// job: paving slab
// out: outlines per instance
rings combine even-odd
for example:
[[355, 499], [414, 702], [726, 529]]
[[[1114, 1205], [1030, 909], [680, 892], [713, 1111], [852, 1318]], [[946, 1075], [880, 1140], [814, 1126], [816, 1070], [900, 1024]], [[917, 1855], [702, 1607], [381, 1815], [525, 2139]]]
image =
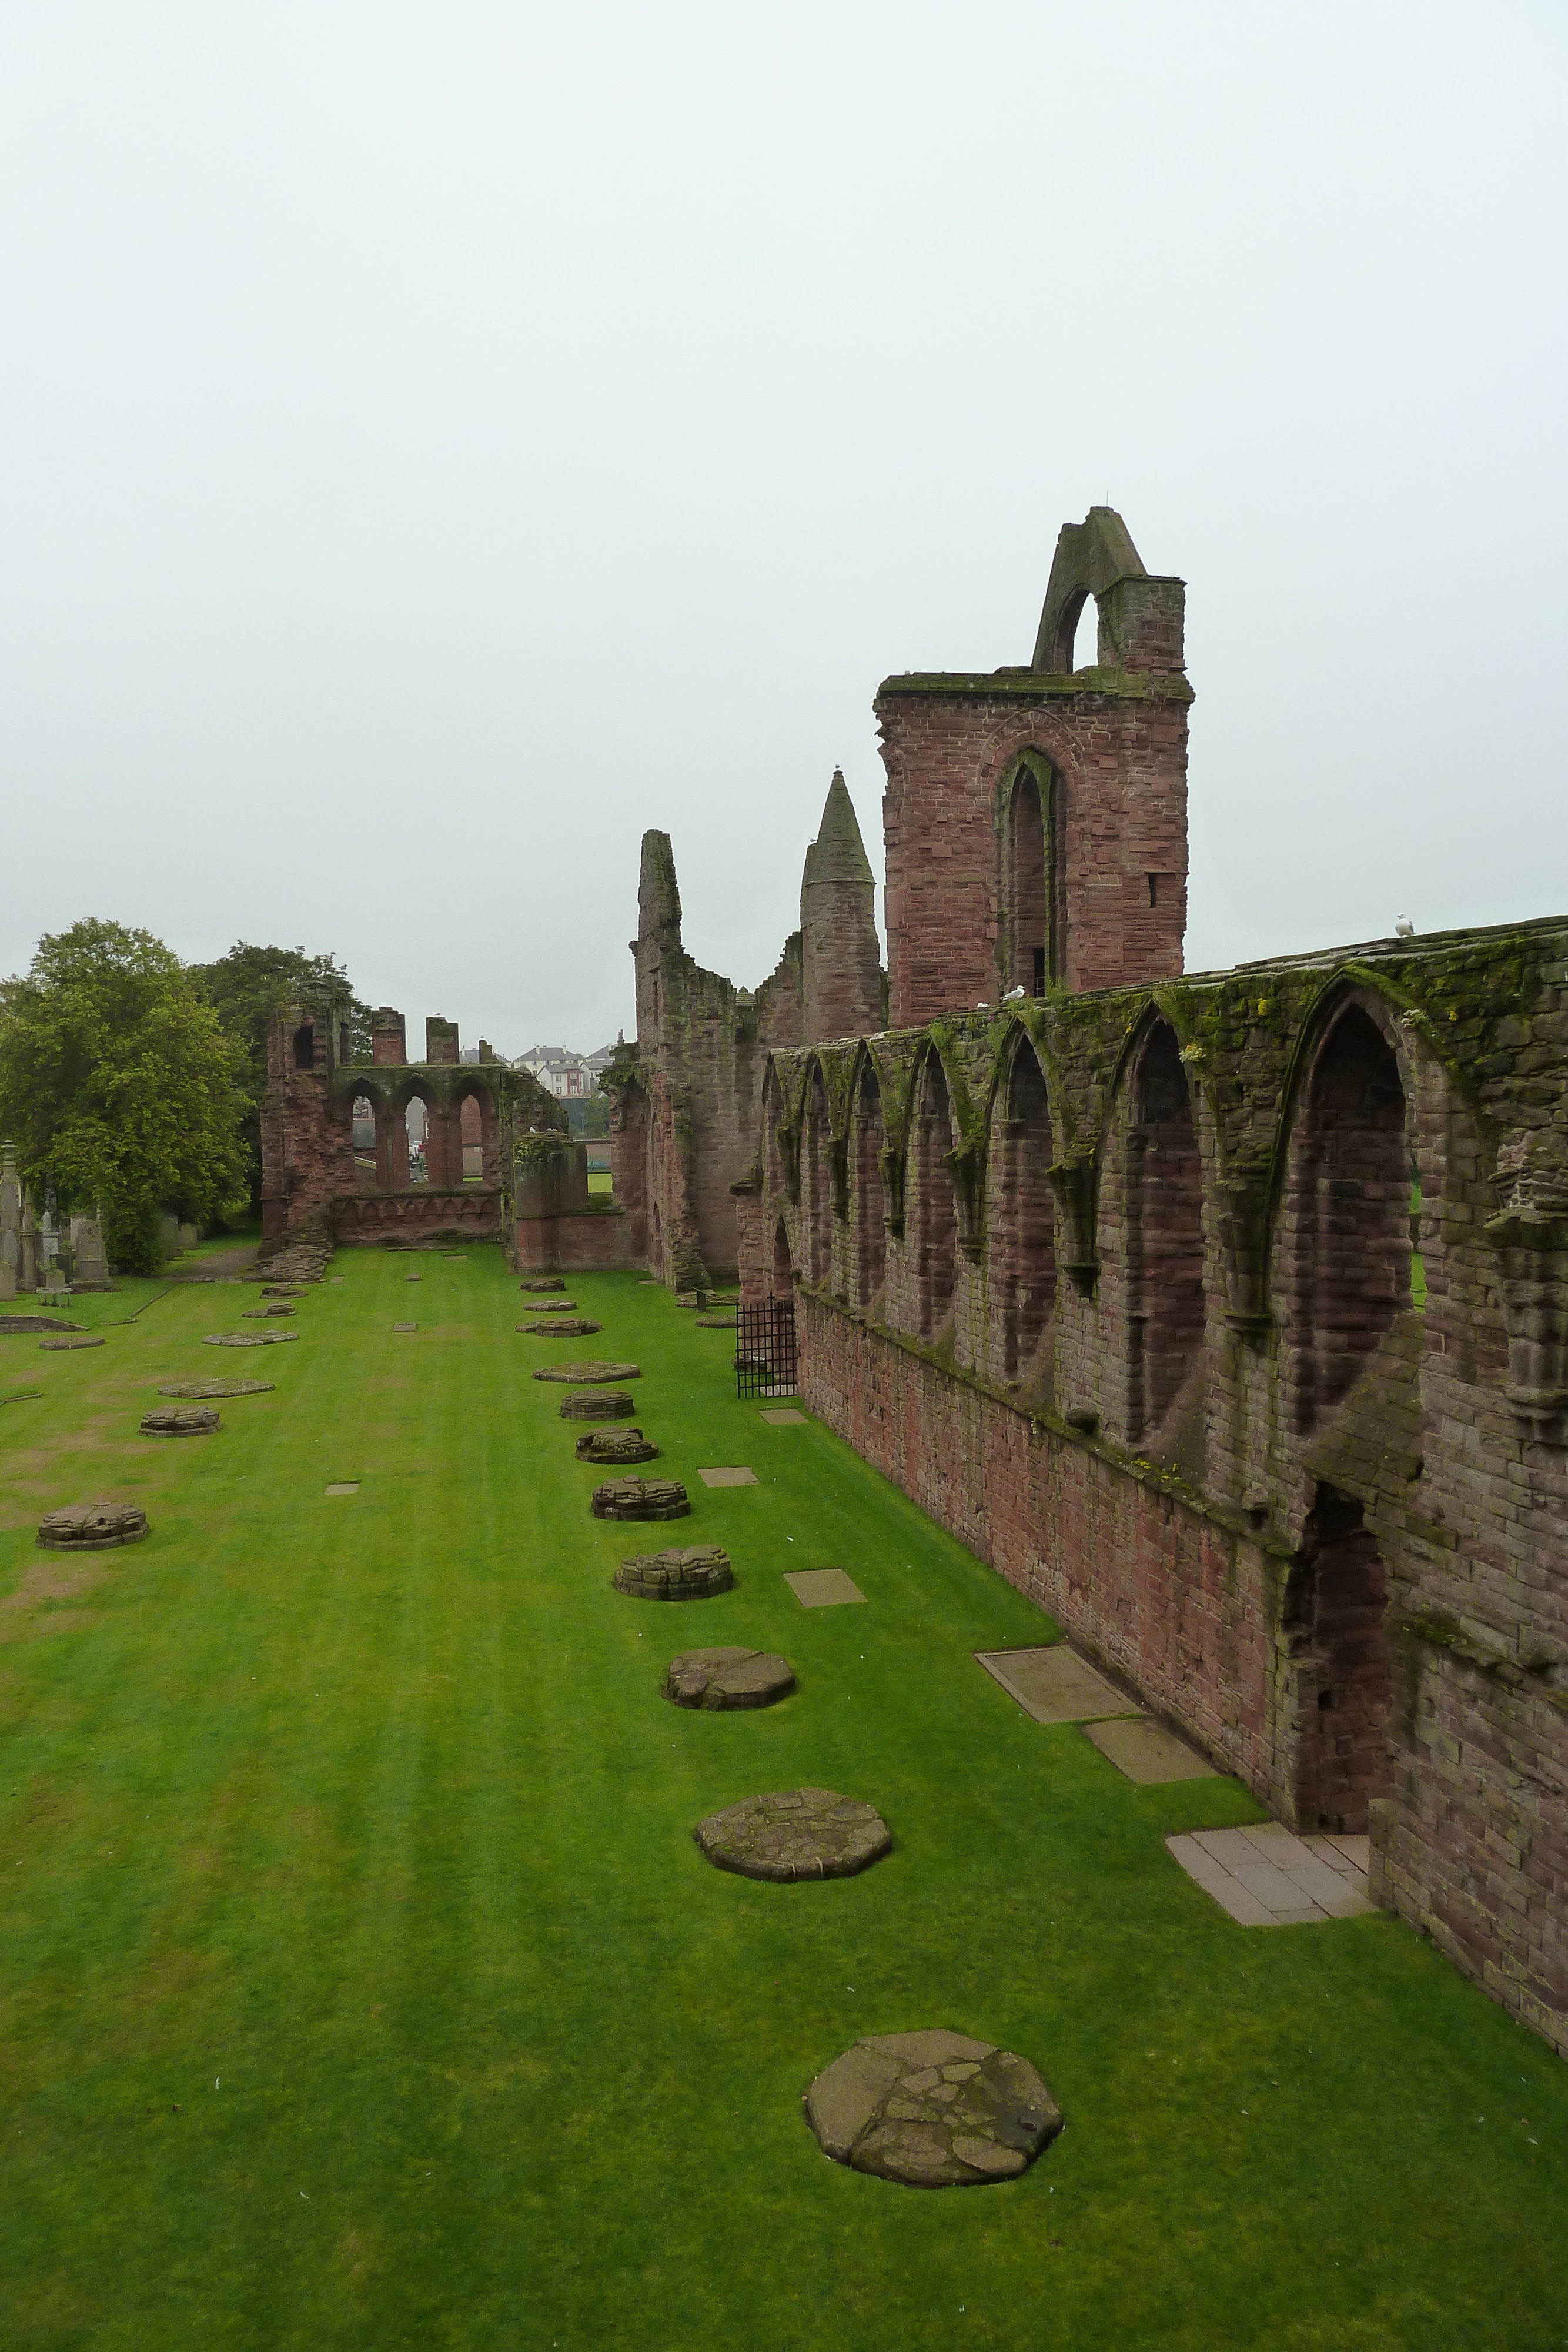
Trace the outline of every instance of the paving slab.
[[392, 1328], [394, 1333], [408, 1334], [415, 1333], [419, 1328], [416, 1321], [395, 1321]]
[[360, 1489], [360, 1482], [335, 1482], [328, 1484], [324, 1490], [327, 1496], [343, 1496], [357, 1494]]
[[866, 1598], [845, 1571], [838, 1569], [786, 1572], [785, 1580], [803, 1607], [810, 1608], [864, 1602]]
[[1064, 1643], [1017, 1650], [975, 1654], [977, 1662], [1036, 1722], [1048, 1725], [1090, 1720], [1101, 1717], [1138, 1716], [1143, 1711]]
[[757, 1475], [750, 1467], [737, 1467], [699, 1468], [698, 1475], [706, 1486], [711, 1488], [739, 1487], [758, 1484]]
[[1142, 1784], [1159, 1784], [1207, 1777], [1220, 1777], [1207, 1761], [1165, 1727], [1145, 1717], [1085, 1723], [1084, 1735], [1130, 1780]]
[[1281, 1869], [1292, 1871], [1312, 1867], [1318, 1860], [1301, 1839], [1280, 1823], [1246, 1824], [1239, 1834], [1265, 1858]]
[[774, 1426], [806, 1425], [809, 1418], [804, 1413], [792, 1409], [763, 1410], [759, 1416], [766, 1423]]
[[1299, 1837], [1276, 1822], [1216, 1831], [1197, 1832], [1166, 1839], [1167, 1849], [1189, 1876], [1241, 1924], [1285, 1926], [1364, 1916], [1375, 1908], [1366, 1897], [1364, 1873], [1357, 1873], [1336, 1842], [1321, 1836]]

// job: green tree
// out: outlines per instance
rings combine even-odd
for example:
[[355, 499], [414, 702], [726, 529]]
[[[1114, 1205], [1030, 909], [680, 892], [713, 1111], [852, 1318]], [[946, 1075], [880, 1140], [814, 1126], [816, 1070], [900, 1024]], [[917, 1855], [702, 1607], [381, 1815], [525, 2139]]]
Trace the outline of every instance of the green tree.
[[131, 1271], [153, 1271], [160, 1263], [159, 1218], [166, 1211], [196, 1223], [237, 1211], [246, 1197], [240, 1057], [194, 974], [148, 931], [90, 919], [41, 940], [27, 975], [0, 982], [0, 1129], [16, 1141], [24, 1179], [37, 1193], [53, 1188], [59, 1206], [102, 1207], [110, 1261]]
[[209, 964], [193, 967], [225, 1030], [243, 1048], [241, 1080], [246, 1104], [243, 1128], [252, 1209], [259, 1211], [261, 1174], [260, 1120], [267, 1079], [267, 1041], [271, 1020], [277, 1008], [294, 995], [326, 992], [342, 1000], [355, 1058], [370, 1059], [370, 1009], [353, 997], [348, 974], [330, 954], [309, 955], [303, 948], [258, 947], [240, 940], [224, 957]]

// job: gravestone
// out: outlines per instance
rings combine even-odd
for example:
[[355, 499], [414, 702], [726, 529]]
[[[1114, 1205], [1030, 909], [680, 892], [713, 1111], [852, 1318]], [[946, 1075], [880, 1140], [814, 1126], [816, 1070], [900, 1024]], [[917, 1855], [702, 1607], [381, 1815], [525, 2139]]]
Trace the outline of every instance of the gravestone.
[[680, 1601], [717, 1595], [733, 1589], [734, 1578], [727, 1554], [717, 1546], [666, 1549], [656, 1554], [623, 1559], [612, 1581], [615, 1589], [630, 1596], [666, 1601]]
[[892, 1838], [881, 1816], [871, 1804], [821, 1788], [808, 1787], [750, 1797], [698, 1822], [693, 1833], [705, 1856], [716, 1867], [755, 1879], [782, 1883], [848, 1877], [863, 1871], [891, 1850]]
[[795, 1676], [787, 1661], [777, 1654], [739, 1647], [719, 1647], [685, 1653], [670, 1661], [662, 1694], [678, 1706], [712, 1711], [754, 1709], [770, 1705], [795, 1690]]
[[1037, 2070], [1025, 2059], [981, 2040], [939, 2029], [862, 2038], [812, 2082], [805, 2095], [806, 2116], [828, 2157], [858, 2170], [912, 2186], [978, 2185], [1018, 2177], [1062, 2126], [1061, 2113]]
[[591, 1508], [595, 1518], [620, 1521], [663, 1521], [690, 1515], [690, 1503], [685, 1486], [677, 1481], [629, 1478], [608, 1482], [594, 1489]]

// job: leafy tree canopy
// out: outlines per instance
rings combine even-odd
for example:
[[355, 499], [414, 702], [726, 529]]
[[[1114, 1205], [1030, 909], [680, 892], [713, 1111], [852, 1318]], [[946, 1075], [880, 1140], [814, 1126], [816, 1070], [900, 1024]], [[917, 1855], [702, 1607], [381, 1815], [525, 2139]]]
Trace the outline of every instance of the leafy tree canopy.
[[132, 1270], [152, 1271], [160, 1262], [158, 1222], [164, 1211], [200, 1223], [243, 1207], [246, 1188], [240, 1056], [194, 973], [149, 931], [90, 919], [41, 940], [27, 975], [0, 982], [0, 1129], [15, 1139], [24, 1179], [37, 1193], [53, 1188], [60, 1208], [100, 1206], [110, 1262]]

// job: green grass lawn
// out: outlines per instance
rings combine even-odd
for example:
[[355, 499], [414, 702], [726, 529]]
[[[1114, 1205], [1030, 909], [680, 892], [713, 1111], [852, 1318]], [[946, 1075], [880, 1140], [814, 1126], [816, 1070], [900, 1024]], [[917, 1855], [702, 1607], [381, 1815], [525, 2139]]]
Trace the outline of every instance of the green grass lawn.
[[[67, 1355], [0, 1340], [0, 1386], [45, 1391], [0, 1409], [0, 2343], [5, 2347], [569, 2347], [574, 2352], [799, 2347], [1408, 2347], [1505, 2352], [1568, 2342], [1563, 2254], [1568, 2071], [1402, 1926], [1384, 1917], [1265, 1932], [1232, 1925], [1166, 1854], [1166, 1833], [1258, 1817], [1231, 1781], [1134, 1789], [1074, 1729], [1033, 1725], [970, 1654], [1048, 1636], [1042, 1616], [817, 1426], [774, 1430], [732, 1394], [731, 1343], [632, 1276], [572, 1276], [570, 1290], [606, 1328], [585, 1344], [516, 1336], [523, 1302], [492, 1247], [465, 1259], [348, 1252], [300, 1304], [298, 1344], [252, 1352], [203, 1349], [255, 1292], [138, 1285], [72, 1307], [108, 1344]], [[1004, 2042], [1039, 2065], [1068, 2117], [1064, 2134], [1018, 2183], [937, 2193], [904, 2189], [826, 2162], [800, 2115], [805, 2084], [858, 2035], [936, 2024]], [[871, 1799], [894, 1832], [890, 1857], [842, 1885], [763, 1886], [709, 1869], [689, 1835], [698, 1816], [748, 1793], [806, 1780]], [[640, 1420], [695, 1496], [689, 1521], [644, 1531], [600, 1526], [543, 1361], [586, 1350], [638, 1360]], [[692, 1716], [658, 1696], [674, 1650], [736, 1640], [785, 1651], [800, 1690], [766, 1714]], [[618, 1558], [670, 1540], [722, 1540], [737, 1565], [734, 1593], [678, 1610], [622, 1598], [609, 1585]], [[104, 1495], [141, 1501], [154, 1531], [141, 1547], [71, 1562], [33, 1545], [44, 1509]], [[274, 1394], [226, 1402], [215, 1438], [155, 1442], [135, 1431], [160, 1380], [235, 1374], [274, 1379]], [[803, 1612], [782, 1571], [847, 1567], [870, 1605]], [[696, 1470], [749, 1463], [759, 1486], [708, 1493]]]

